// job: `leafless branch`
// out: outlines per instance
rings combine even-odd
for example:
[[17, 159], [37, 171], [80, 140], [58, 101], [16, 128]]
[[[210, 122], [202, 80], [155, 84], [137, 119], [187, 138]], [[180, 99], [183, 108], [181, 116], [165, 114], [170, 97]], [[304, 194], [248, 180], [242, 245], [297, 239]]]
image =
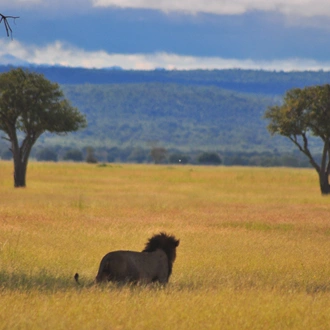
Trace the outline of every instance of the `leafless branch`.
[[298, 139], [297, 135], [291, 135], [287, 137], [298, 147], [298, 149], [308, 157], [311, 164], [316, 170], [319, 173], [321, 173], [321, 167], [317, 164], [312, 155], [309, 149], [308, 144], [308, 142], [305, 131], [301, 134], [303, 141], [303, 146], [298, 140]]
[[12, 30], [10, 25], [8, 21], [8, 19], [13, 19], [15, 24], [15, 19], [20, 18], [17, 16], [6, 16], [0, 13], [0, 25], [3, 21], [6, 31], [7, 37], [11, 37], [12, 39]]

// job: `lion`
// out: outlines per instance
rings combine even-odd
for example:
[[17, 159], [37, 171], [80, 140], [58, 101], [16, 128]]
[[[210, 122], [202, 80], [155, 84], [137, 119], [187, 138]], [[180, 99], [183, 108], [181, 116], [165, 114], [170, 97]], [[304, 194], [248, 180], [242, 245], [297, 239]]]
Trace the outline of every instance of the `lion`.
[[[163, 232], [159, 234], [155, 235], [148, 240], [143, 251], [142, 252], [121, 250], [110, 252], [103, 257], [100, 263], [99, 269], [95, 279], [95, 283], [109, 282], [143, 284], [147, 284], [155, 282], [162, 284], [167, 284], [172, 273], [173, 264], [176, 258], [176, 249], [179, 245], [180, 241], [174, 237]], [[74, 277], [78, 284], [79, 282], [79, 275], [77, 272]]]

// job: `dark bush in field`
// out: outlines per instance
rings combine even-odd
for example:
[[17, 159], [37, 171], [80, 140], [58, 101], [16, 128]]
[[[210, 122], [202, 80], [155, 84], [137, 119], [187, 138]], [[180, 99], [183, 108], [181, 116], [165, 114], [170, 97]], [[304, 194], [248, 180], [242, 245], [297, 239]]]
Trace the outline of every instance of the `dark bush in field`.
[[57, 162], [58, 160], [58, 156], [56, 152], [51, 149], [47, 148], [43, 148], [45, 149], [41, 149], [36, 155], [36, 159], [39, 161], [52, 161]]
[[83, 155], [81, 151], [77, 149], [71, 149], [73, 150], [69, 150], [64, 154], [63, 159], [64, 160], [69, 160], [76, 161], [78, 162], [83, 161]]
[[223, 162], [222, 161], [220, 157], [217, 153], [213, 152], [205, 152], [198, 156], [197, 161], [198, 163], [206, 165], [219, 165]]

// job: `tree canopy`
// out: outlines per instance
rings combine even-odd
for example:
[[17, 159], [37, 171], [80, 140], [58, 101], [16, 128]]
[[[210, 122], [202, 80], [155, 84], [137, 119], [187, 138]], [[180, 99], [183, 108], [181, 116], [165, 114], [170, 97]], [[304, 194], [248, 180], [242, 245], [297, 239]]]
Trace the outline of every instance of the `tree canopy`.
[[7, 136], [3, 137], [11, 143], [11, 150], [13, 154], [14, 164], [15, 169], [14, 173], [15, 187], [25, 186], [25, 174], [29, 155], [32, 147], [41, 134], [47, 131], [53, 133], [66, 133], [86, 127], [87, 122], [85, 118], [64, 96], [58, 84], [48, 81], [43, 75], [25, 70], [19, 68], [0, 75], [0, 130], [4, 131]]
[[[326, 84], [321, 86], [317, 86], [307, 87], [303, 89], [291, 89], [286, 94], [282, 105], [269, 107], [265, 114], [265, 118], [269, 120], [268, 130], [272, 135], [279, 134], [288, 138], [298, 147], [298, 149], [306, 155], [312, 165], [316, 170], [319, 176], [320, 186], [322, 194], [330, 194], [329, 178], [330, 170], [330, 85]], [[317, 162], [311, 151], [310, 143], [311, 135], [320, 138], [323, 144], [322, 158], [320, 162]]]

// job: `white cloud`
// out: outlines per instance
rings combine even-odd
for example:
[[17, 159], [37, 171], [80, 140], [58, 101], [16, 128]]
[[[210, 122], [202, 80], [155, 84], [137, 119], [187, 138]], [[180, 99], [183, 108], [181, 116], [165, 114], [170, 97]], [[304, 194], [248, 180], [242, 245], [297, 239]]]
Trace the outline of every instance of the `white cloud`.
[[275, 12], [285, 15], [287, 18], [286, 23], [292, 25], [305, 25], [315, 26], [323, 29], [325, 24], [329, 27], [330, 9], [330, 0], [68, 0], [0, 0], [0, 13], [7, 15], [15, 15], [22, 10], [32, 10], [32, 15], [40, 15], [40, 12], [48, 17], [53, 16], [70, 16], [88, 12], [96, 8], [110, 7], [128, 9], [150, 9], [162, 11], [166, 13], [170, 13], [174, 12], [194, 15], [200, 13], [205, 13], [219, 15], [240, 15], [250, 11]]
[[241, 14], [246, 12], [255, 10], [266, 11], [276, 11], [286, 15], [310, 17], [320, 15], [330, 16], [330, 4], [329, 0], [229, 0], [171, 0], [92, 0], [95, 7], [102, 7], [113, 6], [123, 8], [139, 8], [160, 10], [166, 12], [179, 11], [189, 13], [196, 13], [200, 12], [218, 14]]
[[102, 50], [99, 51], [89, 52], [58, 41], [43, 47], [24, 45], [16, 40], [10, 41], [4, 38], [0, 40], [0, 64], [12, 64], [26, 62], [38, 65], [60, 65], [73, 67], [96, 68], [104, 68], [116, 66], [120, 66], [124, 69], [147, 70], [152, 70], [156, 68], [163, 68], [169, 70], [176, 69], [180, 70], [203, 69], [228, 69], [232, 68], [251, 69], [257, 69], [281, 71], [306, 70], [330, 70], [330, 62], [318, 62], [314, 60], [294, 58], [294, 59], [266, 61], [259, 61], [248, 59], [243, 60], [235, 59], [227, 59], [219, 57], [196, 57], [165, 53], [139, 54], [110, 54]]
[[64, 12], [69, 9], [81, 10], [82, 7], [87, 8], [92, 6], [97, 7], [108, 7], [112, 6], [121, 8], [152, 9], [168, 12], [181, 12], [195, 14], [200, 12], [218, 14], [242, 14], [248, 11], [258, 10], [263, 11], [275, 11], [290, 16], [301, 16], [305, 17], [322, 16], [330, 16], [330, 0], [69, 0], [1, 0], [0, 8], [0, 12], [5, 10], [17, 8], [27, 8], [32, 6], [35, 8], [52, 10], [56, 9]]
[[238, 15], [250, 11], [258, 10], [263, 11], [275, 11], [291, 17], [303, 17], [326, 16], [330, 17], [330, 0], [69, 0], [1, 0], [0, 8], [0, 12], [15, 9], [25, 8], [44, 9], [50, 11], [54, 10], [63, 12], [74, 10], [79, 11], [83, 8], [98, 7], [112, 7], [142, 9], [150, 9], [159, 10], [165, 12], [181, 12], [193, 14], [199, 13], [226, 14]]

